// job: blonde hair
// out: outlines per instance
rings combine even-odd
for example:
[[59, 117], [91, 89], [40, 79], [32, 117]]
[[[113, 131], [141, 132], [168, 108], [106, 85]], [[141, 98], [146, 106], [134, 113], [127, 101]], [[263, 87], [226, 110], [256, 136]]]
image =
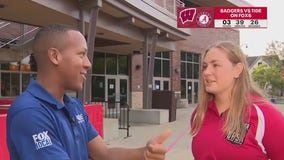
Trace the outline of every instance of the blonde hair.
[[[217, 48], [223, 50], [227, 55], [227, 57], [232, 64], [242, 63], [244, 66], [243, 70], [236, 81], [232, 90], [231, 96], [230, 107], [227, 115], [225, 124], [223, 128], [224, 133], [228, 135], [234, 133], [239, 133], [239, 137], [244, 137], [246, 132], [245, 120], [248, 112], [247, 112], [249, 107], [252, 103], [249, 97], [251, 95], [262, 97], [262, 94], [259, 89], [255, 86], [253, 82], [250, 78], [246, 61], [246, 57], [238, 46], [230, 42], [226, 41], [221, 41], [209, 47], [205, 52], [202, 59], [204, 59], [209, 50], [213, 48]], [[193, 118], [190, 134], [194, 136], [198, 133], [202, 125], [209, 102], [213, 100], [214, 96], [213, 94], [206, 92], [204, 85], [204, 81], [203, 76], [200, 76], [200, 80], [199, 99], [199, 103]]]

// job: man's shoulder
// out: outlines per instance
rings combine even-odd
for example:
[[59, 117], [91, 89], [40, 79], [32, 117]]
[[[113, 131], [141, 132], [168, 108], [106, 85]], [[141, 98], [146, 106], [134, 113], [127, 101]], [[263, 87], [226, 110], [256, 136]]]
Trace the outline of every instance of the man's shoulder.
[[26, 111], [30, 112], [35, 108], [39, 108], [40, 104], [40, 101], [28, 93], [26, 92], [24, 92], [16, 98], [11, 105], [8, 112], [9, 115], [13, 115], [19, 112]]
[[26, 92], [24, 92], [16, 98], [11, 105], [11, 107], [16, 106], [31, 106], [40, 104], [40, 101], [30, 94]]

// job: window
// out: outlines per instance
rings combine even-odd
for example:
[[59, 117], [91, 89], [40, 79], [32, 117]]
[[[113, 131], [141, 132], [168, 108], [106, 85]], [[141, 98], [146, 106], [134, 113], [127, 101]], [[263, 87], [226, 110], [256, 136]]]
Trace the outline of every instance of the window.
[[129, 69], [129, 63], [128, 56], [124, 55], [119, 55], [115, 54], [105, 53], [96, 52], [94, 58], [92, 68], [92, 73], [94, 74], [98, 74], [105, 75], [103, 74], [112, 75], [128, 75]]
[[103, 76], [93, 76], [92, 79], [92, 101], [95, 102], [101, 102], [105, 101], [105, 77]]
[[181, 70], [180, 75], [181, 73], [181, 78], [186, 78], [186, 62], [181, 62]]
[[198, 90], [200, 71], [200, 54], [191, 52], [181, 51], [181, 72], [180, 70], [181, 80], [180, 82], [181, 86], [181, 98], [183, 99], [187, 99], [188, 101], [188, 103], [197, 103], [198, 97]]
[[165, 77], [170, 77], [170, 61], [168, 60], [164, 60], [162, 65], [163, 71], [163, 72], [162, 76]]
[[119, 55], [118, 58], [118, 74], [123, 75], [128, 75], [128, 57], [123, 55]]
[[0, 74], [1, 88], [0, 97], [5, 97], [13, 98], [17, 96], [24, 91], [27, 87], [31, 78], [36, 76], [36, 64], [34, 60], [33, 56], [29, 55], [18, 61], [20, 62], [1, 63], [0, 67]]
[[156, 80], [155, 79], [155, 84], [154, 88], [155, 86], [154, 90], [161, 90], [161, 86], [160, 81]]
[[160, 59], [155, 59], [154, 72], [154, 76], [157, 77], [161, 77], [162, 73], [161, 75], [162, 65], [161, 67], [162, 60]]
[[94, 55], [94, 59], [92, 67], [92, 72], [95, 74], [105, 74], [105, 54], [101, 53], [95, 53]]
[[164, 90], [169, 90], [169, 81], [163, 81], [163, 84]]
[[199, 79], [199, 75], [200, 63], [200, 55], [196, 53], [194, 53], [182, 51], [181, 54], [181, 78], [194, 79]]
[[106, 57], [106, 65], [107, 63], [106, 68], [106, 73], [112, 75], [117, 75], [117, 56], [112, 54], [107, 54]]
[[[153, 85], [153, 90], [170, 90], [170, 53], [168, 52], [157, 52], [155, 56], [154, 70]], [[149, 61], [148, 59], [148, 63], [149, 65]]]
[[184, 99], [186, 98], [186, 80], [181, 80], [181, 98]]
[[26, 89], [29, 83], [31, 77], [35, 77], [36, 75], [36, 73], [27, 72], [23, 72], [15, 71], [17, 72], [2, 71], [1, 74], [1, 97], [15, 97], [17, 96]]
[[157, 52], [155, 57], [154, 74], [155, 77], [165, 77], [169, 78], [170, 76], [170, 53], [168, 52]]

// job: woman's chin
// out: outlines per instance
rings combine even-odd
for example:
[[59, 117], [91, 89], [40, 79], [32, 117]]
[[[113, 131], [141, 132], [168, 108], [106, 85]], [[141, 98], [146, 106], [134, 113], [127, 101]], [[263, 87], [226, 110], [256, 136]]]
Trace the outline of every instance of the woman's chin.
[[207, 88], [206, 87], [206, 92], [213, 94], [215, 93], [213, 89]]

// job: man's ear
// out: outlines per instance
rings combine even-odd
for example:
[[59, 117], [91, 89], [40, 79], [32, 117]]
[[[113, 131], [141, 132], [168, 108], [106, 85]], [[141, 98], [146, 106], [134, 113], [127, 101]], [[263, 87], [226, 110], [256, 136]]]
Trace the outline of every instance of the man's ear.
[[235, 78], [239, 78], [239, 76], [242, 72], [244, 68], [244, 64], [240, 63], [237, 63], [235, 67], [234, 79]]
[[48, 57], [51, 62], [52, 63], [56, 65], [59, 63], [60, 59], [60, 53], [58, 49], [54, 48], [49, 48], [48, 51]]

